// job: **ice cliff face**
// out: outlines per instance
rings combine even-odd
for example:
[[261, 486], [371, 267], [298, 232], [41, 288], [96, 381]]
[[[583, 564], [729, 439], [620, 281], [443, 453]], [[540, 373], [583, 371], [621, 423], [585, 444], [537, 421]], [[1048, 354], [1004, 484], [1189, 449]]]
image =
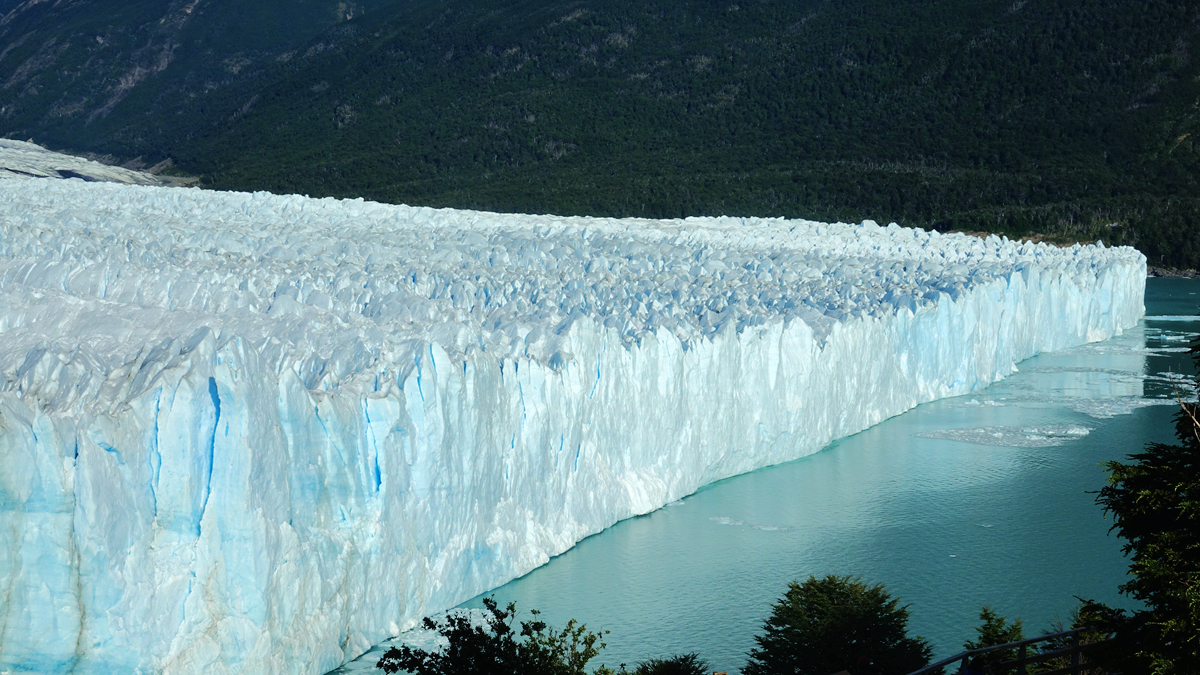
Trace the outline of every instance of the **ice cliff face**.
[[1141, 316], [1146, 260], [1132, 249], [1057, 248], [888, 227], [724, 218], [654, 221], [515, 216], [325, 200], [66, 181], [0, 179], [0, 671], [99, 673], [321, 673], [437, 611], [518, 576], [618, 520], [655, 509], [714, 480], [801, 456], [919, 403], [972, 391], [1010, 373], [1021, 358], [1118, 333]]

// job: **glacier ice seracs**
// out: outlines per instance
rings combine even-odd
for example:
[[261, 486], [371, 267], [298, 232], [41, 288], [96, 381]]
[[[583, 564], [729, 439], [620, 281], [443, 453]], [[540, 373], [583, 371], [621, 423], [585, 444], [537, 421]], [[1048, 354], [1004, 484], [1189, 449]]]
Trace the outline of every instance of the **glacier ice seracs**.
[[974, 391], [1012, 372], [1016, 362], [1037, 353], [1106, 338], [1136, 323], [1143, 310], [1145, 258], [1133, 249], [1022, 243], [901, 228], [774, 219], [709, 218], [661, 221], [510, 215], [280, 196], [36, 179], [5, 179], [0, 188], [0, 671], [96, 673], [322, 673], [438, 611], [516, 577], [618, 520], [658, 508], [712, 481], [798, 457], [925, 401]]

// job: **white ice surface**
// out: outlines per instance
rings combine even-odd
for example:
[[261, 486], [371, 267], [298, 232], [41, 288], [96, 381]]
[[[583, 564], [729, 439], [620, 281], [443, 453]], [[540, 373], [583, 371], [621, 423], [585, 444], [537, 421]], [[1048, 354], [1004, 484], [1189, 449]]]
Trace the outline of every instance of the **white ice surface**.
[[143, 185], [162, 185], [168, 182], [148, 173], [109, 165], [79, 157], [53, 152], [33, 143], [0, 138], [0, 178], [31, 179], [58, 178], [77, 178], [82, 180], [112, 182]]
[[99, 673], [322, 673], [434, 613], [522, 574], [617, 520], [659, 508], [711, 481], [798, 457], [925, 401], [974, 391], [1012, 372], [1015, 362], [1037, 353], [1102, 339], [1136, 323], [1143, 310], [1145, 259], [1131, 248], [1061, 248], [889, 227], [756, 219], [618, 220], [489, 214], [342, 201], [65, 181], [9, 179], [0, 187], [0, 671]]

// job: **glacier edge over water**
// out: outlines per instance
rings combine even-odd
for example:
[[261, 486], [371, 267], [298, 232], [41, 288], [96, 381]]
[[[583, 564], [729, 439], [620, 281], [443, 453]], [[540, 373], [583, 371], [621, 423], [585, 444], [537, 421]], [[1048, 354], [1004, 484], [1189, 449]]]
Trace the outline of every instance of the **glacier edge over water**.
[[1145, 258], [1131, 249], [1082, 246], [1064, 248], [878, 226], [725, 218], [655, 221], [517, 216], [328, 200], [53, 181], [0, 180], [0, 385], [0, 670], [90, 673], [322, 673], [442, 609], [517, 577], [621, 519], [650, 511], [716, 480], [802, 456], [921, 403], [974, 391], [1003, 377], [1028, 356], [1106, 338], [1136, 323], [1143, 312]]

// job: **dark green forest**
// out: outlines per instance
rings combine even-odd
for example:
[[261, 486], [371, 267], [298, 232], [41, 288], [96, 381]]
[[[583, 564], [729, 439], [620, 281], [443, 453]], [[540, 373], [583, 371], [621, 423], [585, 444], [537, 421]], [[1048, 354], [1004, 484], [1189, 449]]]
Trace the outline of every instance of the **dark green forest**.
[[[207, 37], [177, 44], [178, 62], [150, 76], [104, 114], [45, 114], [63, 96], [47, 84], [32, 98], [25, 84], [0, 88], [0, 134], [152, 165], [166, 157], [213, 188], [289, 192], [463, 208], [570, 215], [669, 217], [730, 214], [854, 221], [867, 219], [948, 230], [984, 231], [1063, 242], [1102, 240], [1139, 247], [1154, 267], [1200, 269], [1200, 144], [1200, 4], [1167, 0], [837, 0], [705, 2], [414, 0], [386, 5], [323, 29], [283, 51], [277, 41], [218, 69], [216, 57], [188, 59], [189, 50], [217, 49]], [[36, 39], [0, 54], [0, 80], [37, 53]]]

